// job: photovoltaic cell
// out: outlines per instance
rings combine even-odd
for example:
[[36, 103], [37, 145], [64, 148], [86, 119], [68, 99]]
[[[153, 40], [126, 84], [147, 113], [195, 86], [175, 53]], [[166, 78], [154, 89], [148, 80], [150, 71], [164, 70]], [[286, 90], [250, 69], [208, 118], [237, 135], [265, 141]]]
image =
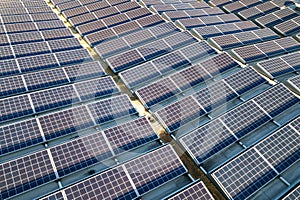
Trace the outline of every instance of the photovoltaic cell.
[[34, 93], [30, 93], [30, 97], [32, 101], [34, 108], [36, 112], [42, 112], [47, 110], [51, 110], [56, 108], [63, 107], [74, 104], [79, 102], [79, 99], [72, 85], [67, 85], [69, 86], [65, 86], [46, 90], [39, 91]]
[[268, 164], [253, 148], [249, 150], [231, 161], [217, 170], [213, 174], [214, 179], [223, 187], [228, 195], [233, 199], [244, 199], [248, 198], [255, 192], [271, 180], [277, 176], [277, 174]]
[[285, 126], [268, 137], [254, 147], [259, 151], [272, 166], [280, 173], [284, 171], [294, 163], [300, 159], [300, 141], [299, 134], [293, 129], [289, 126]]
[[186, 173], [187, 171], [170, 145], [160, 148], [126, 163], [124, 165], [128, 172], [133, 182], [136, 187], [139, 194], [141, 195], [161, 185], [166, 182], [182, 175]]
[[181, 90], [173, 83], [171, 79], [167, 78], [165, 78], [144, 87], [136, 91], [137, 96], [138, 96], [143, 103], [148, 107], [150, 107], [160, 103], [167, 99], [175, 96], [181, 92]]
[[56, 179], [52, 165], [48, 154], [46, 150], [38, 152], [7, 162], [0, 164], [0, 177], [3, 183], [1, 186], [1, 191], [0, 195], [1, 199], [5, 199], [13, 196], [20, 193], [31, 189], [48, 182], [52, 180]]
[[88, 105], [89, 110], [91, 111], [92, 115], [99, 125], [113, 120], [131, 115], [136, 113], [137, 112], [131, 103], [128, 96], [126, 95], [121, 95], [119, 96], [104, 100]]
[[24, 121], [9, 125], [0, 127], [0, 134], [1, 144], [0, 155], [1, 155], [12, 152], [43, 142], [43, 139], [38, 126], [37, 122], [34, 118], [33, 120]]
[[159, 110], [155, 113], [159, 120], [161, 122], [165, 125], [169, 133], [171, 133], [178, 129], [187, 123], [197, 119], [201, 116], [202, 116], [206, 113], [200, 106], [195, 99], [194, 99], [190, 96], [169, 105]]
[[75, 84], [75, 87], [81, 99], [82, 100], [86, 100], [93, 99], [101, 97], [103, 97], [115, 94], [119, 92], [120, 92], [117, 86], [113, 80], [111, 76], [82, 82]]
[[182, 191], [170, 198], [168, 199], [171, 200], [176, 200], [193, 199], [210, 200], [214, 199], [213, 198], [209, 191], [206, 187], [202, 181], [199, 182], [189, 187]]
[[217, 153], [221, 151], [233, 143], [237, 140], [233, 134], [225, 127], [219, 119], [210, 122], [198, 129], [186, 135], [180, 139], [180, 143], [186, 148], [193, 158], [197, 160], [198, 164], [203, 162]]
[[28, 95], [19, 95], [21, 96], [17, 96], [0, 100], [0, 122], [2, 122], [23, 117], [27, 115], [33, 114], [33, 110], [30, 104], [30, 103]]
[[[80, 200], [83, 200], [87, 198], [93, 198], [105, 199], [105, 198], [122, 200], [133, 199], [137, 197], [137, 195], [134, 190], [122, 166], [119, 166], [114, 168], [76, 184], [70, 187], [65, 189], [65, 194], [66, 192], [67, 199], [72, 199], [76, 198]], [[92, 188], [88, 190], [88, 188]]]
[[90, 135], [65, 143], [56, 146], [50, 149], [57, 171], [60, 177], [64, 176], [99, 162], [103, 161], [108, 158], [113, 156], [101, 132], [96, 134]]
[[132, 121], [130, 121], [126, 123], [104, 130], [104, 133], [108, 140], [115, 154], [120, 154], [147, 143], [158, 139], [158, 137], [148, 121], [145, 117], [143, 117]]
[[220, 120], [223, 121], [226, 126], [239, 138], [241, 138], [262, 125], [267, 122], [271, 120], [271, 117], [270, 117], [252, 101], [249, 101], [226, 113], [220, 117]]
[[76, 107], [71, 109], [58, 112], [48, 115], [43, 116], [39, 118], [40, 123], [46, 139], [48, 140], [65, 135], [74, 133], [81, 130], [91, 127], [95, 124], [94, 123], [87, 110], [86, 107]]
[[265, 92], [254, 98], [253, 100], [258, 104], [272, 117], [274, 117], [280, 114], [287, 109], [298, 103], [300, 100], [295, 96], [282, 84], [278, 84]]

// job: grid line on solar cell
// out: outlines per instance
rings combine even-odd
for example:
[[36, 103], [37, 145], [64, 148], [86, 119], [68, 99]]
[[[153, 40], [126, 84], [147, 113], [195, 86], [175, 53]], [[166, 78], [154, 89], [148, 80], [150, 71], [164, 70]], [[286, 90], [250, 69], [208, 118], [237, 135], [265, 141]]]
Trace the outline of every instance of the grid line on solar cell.
[[190, 96], [169, 105], [159, 110], [155, 113], [159, 120], [167, 129], [169, 133], [173, 132], [181, 127], [187, 123], [197, 119], [207, 113], [205, 111], [192, 96]]
[[36, 112], [40, 112], [70, 105], [77, 103], [80, 101], [77, 95], [73, 86], [71, 85], [67, 85], [69, 86], [64, 86], [56, 88], [46, 90], [38, 91], [39, 92], [30, 93], [30, 97]]
[[217, 180], [218, 184], [222, 186], [230, 197], [234, 199], [244, 199], [250, 196], [271, 180], [277, 176], [277, 174], [266, 162], [254, 149], [251, 149], [237, 157], [225, 165], [223, 166], [213, 173], [213, 177]]
[[43, 139], [37, 123], [35, 119], [32, 120], [24, 121], [17, 123], [5, 126], [0, 127], [0, 134], [1, 144], [0, 155], [1, 155], [12, 152], [43, 142]]
[[196, 159], [199, 164], [226, 148], [228, 146], [237, 141], [236, 137], [231, 133], [232, 132], [225, 127], [219, 119], [210, 122], [196, 130], [186, 135], [180, 139], [180, 141], [190, 154], [192, 156]]
[[240, 95], [266, 82], [266, 79], [265, 79], [256, 72], [253, 68], [249, 67], [249, 68], [242, 69], [242, 70], [224, 79], [227, 84], [229, 84], [232, 89], [233, 89]]
[[207, 188], [202, 181], [201, 181], [197, 183], [191, 186], [190, 186], [184, 190], [173, 196], [174, 197], [169, 198], [169, 200], [173, 200], [196, 199], [207, 200], [211, 200], [215, 199], [213, 197]]
[[38, 118], [42, 128], [44, 134], [46, 139], [49, 140], [65, 135], [74, 133], [81, 130], [94, 126], [94, 123], [86, 108], [87, 107], [77, 107], [71, 109], [58, 112], [40, 117]]
[[0, 105], [1, 111], [0, 118], [0, 122], [2, 122], [6, 121], [23, 117], [34, 113], [33, 109], [31, 106], [30, 101], [28, 95], [19, 95], [21, 96], [17, 96], [4, 99], [0, 100]]
[[[103, 199], [107, 198], [112, 199], [121, 199], [119, 200], [133, 199], [137, 197], [133, 187], [130, 182], [122, 166], [118, 166], [86, 180], [78, 183], [65, 189], [66, 197], [69, 199], [74, 199], [74, 198], [78, 199], [83, 200], [87, 198], [98, 198]], [[90, 187], [89, 191], [86, 190]]]
[[142, 117], [130, 122], [118, 125], [108, 129], [104, 130], [103, 132], [108, 140], [113, 150], [116, 155], [130, 150], [134, 148], [145, 144], [151, 141], [159, 139], [148, 120], [144, 117]]
[[88, 105], [88, 107], [91, 112], [93, 117], [99, 125], [100, 124], [105, 123], [113, 120], [131, 115], [137, 113], [136, 109], [133, 106], [130, 101], [128, 96], [126, 95], [122, 95], [115, 97], [97, 102]]
[[289, 126], [285, 126], [271, 135], [255, 146], [255, 147], [276, 170], [277, 172], [281, 173], [289, 167], [298, 160], [300, 159], [300, 143], [299, 134]]
[[141, 195], [159, 186], [166, 182], [186, 173], [187, 171], [171, 146], [169, 145], [158, 149], [144, 155], [128, 162], [124, 164], [127, 171], [137, 189], [139, 194]]
[[217, 108], [221, 106], [238, 97], [238, 96], [234, 90], [230, 87], [223, 81], [221, 81], [214, 84], [210, 84], [206, 87], [193, 94], [193, 96], [198, 102], [206, 111], [207, 112], [211, 112]]
[[1, 187], [1, 192], [0, 196], [2, 200], [13, 196], [20, 193], [36, 187], [40, 185], [48, 182], [52, 180], [56, 179], [52, 165], [50, 159], [46, 150], [39, 152], [22, 157], [8, 162], [2, 163], [0, 169], [0, 176], [3, 183]]
[[111, 76], [107, 77], [91, 80], [75, 84], [76, 91], [77, 91], [79, 95], [81, 100], [85, 100], [112, 95], [120, 92], [116, 84], [113, 80]]
[[113, 156], [101, 132], [99, 133], [83, 137], [54, 147], [50, 149], [57, 171], [60, 177], [64, 176], [73, 172], [89, 166], [102, 161]]
[[182, 92], [181, 91], [174, 83], [170, 78], [165, 78], [144, 87], [136, 91], [136, 93], [142, 102], [148, 107], [154, 106], [156, 104], [160, 103], [165, 100], [169, 98], [173, 97], [178, 94]]
[[258, 106], [252, 101], [249, 101], [230, 111], [221, 116], [220, 119], [238, 138], [241, 138], [262, 125], [271, 120], [271, 117], [268, 115]]
[[12, 77], [2, 78], [0, 80], [0, 97], [10, 96], [15, 94], [19, 94], [27, 91], [26, 85], [25, 84], [21, 76], [10, 76]]
[[269, 113], [270, 116], [274, 117], [280, 114], [284, 111], [296, 104], [300, 101], [297, 97], [292, 94], [283, 84], [278, 84], [265, 92], [255, 97], [253, 100], [268, 113]]

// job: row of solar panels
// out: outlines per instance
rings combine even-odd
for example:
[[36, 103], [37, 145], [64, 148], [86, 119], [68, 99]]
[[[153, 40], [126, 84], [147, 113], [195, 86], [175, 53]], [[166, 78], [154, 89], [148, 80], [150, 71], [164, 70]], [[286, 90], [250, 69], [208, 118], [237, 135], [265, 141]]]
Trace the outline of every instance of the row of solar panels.
[[69, 83], [78, 82], [87, 79], [95, 78], [101, 76], [105, 76], [106, 74], [103, 68], [99, 62], [95, 61], [93, 62], [88, 62], [81, 64], [73, 65], [56, 69], [40, 71], [26, 74], [22, 75], [12, 76], [0, 79], [0, 98], [10, 96], [27, 92], [31, 92], [37, 90], [49, 88], [62, 85], [65, 85]]
[[224, 165], [213, 172], [212, 176], [219, 185], [225, 192], [229, 199], [245, 199], [251, 196], [272, 180], [279, 176], [300, 159], [300, 119], [299, 117], [272, 134], [240, 155], [236, 157]]
[[24, 6], [18, 7], [14, 7], [0, 8], [0, 15], [3, 16], [17, 15], [28, 14], [45, 13], [43, 14], [51, 13], [53, 13], [52, 12], [51, 8], [46, 5], [44, 5], [40, 7], [22, 7]]
[[40, 7], [47, 6], [46, 2], [45, 1], [33, 0], [14, 0], [10, 1], [2, 1], [0, 4], [2, 9], [3, 8], [7, 8], [24, 7]]
[[[8, 125], [1, 125], [3, 141], [7, 141], [7, 145], [3, 145], [2, 153], [6, 153], [38, 143], [43, 142], [42, 138], [44, 137], [44, 142], [56, 138], [74, 133], [106, 123], [120, 119], [137, 113], [137, 112], [131, 103], [127, 95], [121, 95], [103, 100], [87, 104], [89, 105], [76, 106], [72, 108], [63, 110], [48, 114], [39, 116], [35, 119], [27, 122], [23, 121], [19, 121]], [[34, 113], [30, 105], [29, 99], [25, 96], [21, 96], [18, 98], [14, 98], [15, 101], [2, 100], [0, 105], [5, 105], [5, 110], [0, 116], [15, 116], [15, 118]], [[29, 131], [33, 125], [25, 125], [27, 124], [38, 123], [40, 127], [40, 130], [34, 130], [36, 134], [32, 134], [27, 141], [26, 138], [28, 135], [27, 131], [24, 131], [24, 134], [15, 134], [19, 131], [23, 132], [22, 129], [30, 128]], [[19, 137], [19, 140], [13, 140], [14, 137]]]
[[[109, 170], [70, 186], [62, 190], [68, 199], [81, 198], [83, 199], [89, 195], [95, 195], [104, 199], [105, 197], [124, 199], [133, 199], [146, 193], [151, 190], [187, 173], [187, 170], [182, 163], [171, 146], [167, 146], [160, 148]], [[1, 187], [1, 198], [11, 197], [15, 195], [53, 181], [59, 178], [59, 176], [55, 169], [56, 165], [63, 165], [64, 162], [60, 162], [57, 158], [62, 150], [57, 148], [55, 153], [49, 149], [35, 153], [1, 164], [1, 177], [5, 184]], [[88, 148], [88, 144], [85, 144], [86, 148]], [[95, 159], [94, 155], [90, 155]]]

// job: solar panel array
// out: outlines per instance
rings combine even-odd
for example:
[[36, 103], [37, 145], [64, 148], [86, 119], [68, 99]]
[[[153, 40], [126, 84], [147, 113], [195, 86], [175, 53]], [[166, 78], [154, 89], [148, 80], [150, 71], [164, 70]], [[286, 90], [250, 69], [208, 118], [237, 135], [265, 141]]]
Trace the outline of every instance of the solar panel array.
[[[241, 199], [248, 198], [266, 184], [288, 168], [294, 163], [300, 159], [299, 154], [300, 149], [299, 142], [299, 131], [293, 127], [292, 122], [275, 132], [247, 151], [243, 153], [215, 171], [212, 175], [219, 185], [223, 187], [229, 197], [233, 199]], [[244, 170], [248, 170], [246, 174]], [[231, 186], [235, 185], [235, 187]]]
[[[299, 97], [294, 94], [299, 92], [299, 76], [294, 76], [299, 70], [299, 12], [294, 3], [284, 0], [259, 1], [251, 0], [210, 0], [199, 2], [191, 0], [140, 0], [136, 1], [122, 0], [52, 0], [48, 2], [37, 0], [3, 0], [0, 5], [0, 128], [1, 186], [0, 199], [12, 198], [37, 199], [88, 199], [92, 198], [109, 199], [165, 198], [172, 199], [213, 199], [219, 196], [218, 191], [209, 192], [211, 185], [201, 181], [192, 182], [186, 167], [170, 144], [161, 147], [160, 135], [155, 132], [162, 125], [169, 134], [178, 138], [179, 145], [212, 180], [214, 185], [231, 199], [243, 199], [265, 195], [257, 192], [270, 183], [276, 185], [280, 181], [292, 185], [298, 184], [289, 177], [299, 160]], [[268, 198], [274, 198], [277, 194], [268, 194]], [[146, 110], [140, 109], [139, 103], [143, 104]], [[83, 48], [85, 42], [90, 45], [87, 49]], [[284, 189], [279, 188], [278, 192], [282, 193]], [[161, 193], [160, 188], [167, 192]]]

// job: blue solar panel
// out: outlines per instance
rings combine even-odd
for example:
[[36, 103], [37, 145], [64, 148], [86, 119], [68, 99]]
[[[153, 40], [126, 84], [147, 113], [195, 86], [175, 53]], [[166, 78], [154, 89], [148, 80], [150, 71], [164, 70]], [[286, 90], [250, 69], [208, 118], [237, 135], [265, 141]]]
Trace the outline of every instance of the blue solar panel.
[[12, 77], [2, 78], [0, 80], [0, 97], [10, 96], [15, 94], [19, 94], [25, 92], [26, 92], [26, 87], [21, 76], [10, 76]]

